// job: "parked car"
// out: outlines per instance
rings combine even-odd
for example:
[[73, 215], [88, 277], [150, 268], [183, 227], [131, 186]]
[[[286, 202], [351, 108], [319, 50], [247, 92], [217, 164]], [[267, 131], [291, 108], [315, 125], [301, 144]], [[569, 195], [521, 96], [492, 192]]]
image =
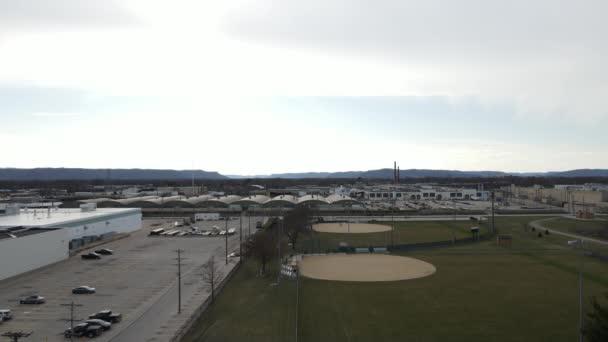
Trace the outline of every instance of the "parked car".
[[44, 297], [37, 295], [32, 295], [20, 299], [20, 304], [44, 304], [46, 301]]
[[230, 235], [234, 235], [236, 232], [236, 228], [231, 228], [229, 229], [228, 230], [228, 234]]
[[101, 255], [97, 253], [93, 252], [92, 252], [90, 253], [89, 253], [81, 255], [81, 258], [84, 259], [101, 259]]
[[95, 253], [102, 255], [111, 255], [115, 252], [114, 251], [110, 249], [104, 248], [105, 249], [100, 249], [95, 251]]
[[2, 309], [1, 311], [0, 309], [0, 322], [5, 321], [11, 320], [13, 318], [11, 310], [6, 309]]
[[92, 287], [88, 286], [78, 286], [80, 287], [73, 288], [72, 291], [73, 294], [92, 294], [96, 293], [96, 289]]
[[93, 325], [98, 325], [102, 327], [104, 331], [111, 329], [112, 323], [99, 319], [89, 319], [84, 321], [84, 323], [87, 323]]
[[74, 326], [73, 329], [69, 328], [64, 331], [64, 336], [67, 338], [71, 338], [72, 336], [77, 337], [83, 337], [85, 336], [89, 338], [93, 338], [101, 335], [104, 330], [102, 326], [98, 324], [91, 324], [86, 322], [84, 323], [80, 323]]
[[112, 323], [117, 323], [121, 321], [123, 316], [119, 313], [114, 313], [110, 310], [103, 310], [89, 316], [88, 318], [91, 319], [99, 319]]

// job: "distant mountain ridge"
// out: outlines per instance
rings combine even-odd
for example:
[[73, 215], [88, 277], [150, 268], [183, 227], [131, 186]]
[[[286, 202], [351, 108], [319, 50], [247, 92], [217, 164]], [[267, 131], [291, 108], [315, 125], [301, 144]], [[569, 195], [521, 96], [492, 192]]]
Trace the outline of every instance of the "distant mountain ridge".
[[21, 168], [0, 168], [0, 181], [48, 181], [71, 180], [103, 180], [107, 179], [112, 180], [182, 180], [194, 178], [195, 180], [208, 179], [228, 179], [228, 177], [222, 175], [217, 172], [213, 172], [200, 170], [171, 170], [149, 169], [97, 169], [75, 168], [33, 168], [29, 169]]
[[[363, 171], [324, 172], [284, 173], [251, 176], [243, 175], [232, 175], [226, 176], [217, 172], [198, 170], [129, 169], [97, 169], [75, 168], [0, 168], [0, 181], [46, 181], [71, 180], [190, 180], [193, 176], [195, 180], [213, 180], [230, 179], [263, 178], [306, 179], [314, 178], [335, 179], [341, 178], [346, 179], [362, 178], [367, 179], [393, 179], [393, 169], [389, 168]], [[498, 171], [470, 171], [419, 169], [400, 170], [401, 179], [414, 178], [446, 178], [505, 177], [509, 176], [526, 177], [562, 177], [566, 178], [583, 177], [608, 177], [608, 169], [582, 169], [554, 172], [513, 173]]]
[[[527, 177], [608, 177], [608, 169], [582, 169], [554, 172], [531, 172], [525, 173], [494, 171], [470, 171], [448, 170], [416, 169], [409, 169], [405, 170], [400, 170], [400, 178], [462, 178], [485, 177], [504, 177], [508, 176]], [[377, 179], [392, 179], [394, 170], [389, 168], [382, 169], [363, 171], [325, 172], [282, 173], [266, 175], [248, 176], [227, 176], [231, 178], [281, 178], [290, 179], [313, 178], [354, 178]]]

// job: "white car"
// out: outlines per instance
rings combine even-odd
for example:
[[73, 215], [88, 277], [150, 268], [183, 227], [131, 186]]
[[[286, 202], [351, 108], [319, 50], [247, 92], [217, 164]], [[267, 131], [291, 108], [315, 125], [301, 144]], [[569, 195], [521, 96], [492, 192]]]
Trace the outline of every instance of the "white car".
[[229, 229], [228, 230], [228, 234], [230, 235], [234, 235], [236, 232], [236, 228], [231, 228]]
[[221, 230], [219, 233], [220, 236], [226, 235], [227, 231], [225, 230]]
[[0, 309], [0, 322], [5, 321], [7, 321], [13, 318], [11, 310], [6, 309], [2, 309], [1, 311]]

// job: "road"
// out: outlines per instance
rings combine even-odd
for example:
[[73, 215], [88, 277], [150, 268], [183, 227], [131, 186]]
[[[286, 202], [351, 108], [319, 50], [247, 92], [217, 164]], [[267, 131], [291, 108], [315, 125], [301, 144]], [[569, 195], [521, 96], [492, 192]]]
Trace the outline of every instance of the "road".
[[544, 226], [540, 223], [556, 219], [554, 218], [547, 218], [545, 219], [537, 220], [530, 223], [530, 225], [536, 228], [536, 229], [547, 230], [551, 233], [568, 237], [575, 239], [579, 239], [581, 240], [588, 241], [603, 245], [608, 246], [608, 241], [591, 238], [585, 236], [569, 233], [562, 232], [557, 230], [551, 229]]
[[[180, 322], [184, 321], [187, 317], [180, 319], [173, 319], [180, 315], [187, 316], [195, 309], [191, 304], [196, 303], [200, 304], [204, 302], [209, 295], [208, 291], [203, 290], [200, 278], [201, 264], [189, 262], [185, 259], [184, 263], [191, 266], [184, 266], [182, 276], [182, 313], [178, 315], [177, 297], [178, 299], [178, 289], [177, 282], [172, 283], [168, 289], [154, 302], [137, 319], [118, 334], [110, 339], [111, 342], [152, 341], [164, 341], [172, 336], [179, 328]], [[218, 264], [222, 265], [222, 271], [225, 276], [235, 265], [236, 259], [231, 260], [227, 266], [225, 263], [224, 253], [225, 247], [218, 247], [212, 253], [215, 257]], [[234, 250], [238, 247], [239, 237], [236, 235], [229, 238], [229, 251]], [[187, 258], [187, 254], [183, 257]]]

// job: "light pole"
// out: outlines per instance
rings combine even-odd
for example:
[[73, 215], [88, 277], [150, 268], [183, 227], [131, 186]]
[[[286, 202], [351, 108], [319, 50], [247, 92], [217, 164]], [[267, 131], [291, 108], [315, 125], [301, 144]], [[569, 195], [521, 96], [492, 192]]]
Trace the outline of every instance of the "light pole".
[[243, 212], [241, 208], [240, 215], [240, 220], [239, 243], [239, 262], [242, 258], [242, 224]]
[[568, 245], [574, 246], [581, 250], [580, 260], [579, 264], [578, 281], [578, 290], [579, 312], [579, 342], [584, 342], [584, 337], [583, 330], [584, 326], [583, 301], [583, 277], [582, 273], [583, 265], [584, 251], [585, 253], [584, 246], [584, 240], [580, 239], [572, 240], [568, 241]]
[[225, 223], [225, 235], [224, 233], [225, 239], [225, 262], [227, 266], [228, 264], [228, 252], [227, 254], [228, 246], [228, 215], [226, 212]]

